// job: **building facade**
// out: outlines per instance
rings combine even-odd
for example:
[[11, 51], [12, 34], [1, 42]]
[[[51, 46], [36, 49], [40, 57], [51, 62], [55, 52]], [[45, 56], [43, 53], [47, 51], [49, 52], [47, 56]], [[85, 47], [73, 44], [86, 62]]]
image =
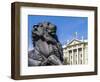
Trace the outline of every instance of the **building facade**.
[[67, 44], [63, 46], [64, 60], [64, 64], [70, 65], [81, 64], [87, 64], [88, 62], [88, 43], [85, 39], [84, 42], [82, 39], [81, 41], [77, 39], [74, 39]]

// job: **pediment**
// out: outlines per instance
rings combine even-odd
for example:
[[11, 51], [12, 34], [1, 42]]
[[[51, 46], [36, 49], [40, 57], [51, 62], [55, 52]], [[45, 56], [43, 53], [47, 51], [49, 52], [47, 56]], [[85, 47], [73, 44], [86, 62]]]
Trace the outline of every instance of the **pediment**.
[[71, 41], [68, 45], [68, 46], [78, 44], [82, 41], [80, 41], [75, 39]]

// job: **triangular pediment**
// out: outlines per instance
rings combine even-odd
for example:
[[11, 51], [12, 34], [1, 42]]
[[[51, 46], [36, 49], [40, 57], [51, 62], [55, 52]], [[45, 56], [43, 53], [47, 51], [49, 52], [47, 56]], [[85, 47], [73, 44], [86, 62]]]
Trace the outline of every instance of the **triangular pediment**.
[[70, 42], [69, 42], [68, 46], [78, 44], [82, 41], [80, 41], [75, 39], [73, 40]]

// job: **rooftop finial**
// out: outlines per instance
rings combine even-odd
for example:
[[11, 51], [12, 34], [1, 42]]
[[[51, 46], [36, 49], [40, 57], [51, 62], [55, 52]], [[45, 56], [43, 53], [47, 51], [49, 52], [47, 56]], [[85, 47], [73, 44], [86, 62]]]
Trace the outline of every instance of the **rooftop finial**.
[[75, 32], [74, 35], [74, 39], [77, 39], [77, 32]]
[[69, 40], [67, 40], [67, 45], [69, 42]]
[[84, 41], [84, 37], [82, 35], [82, 41]]

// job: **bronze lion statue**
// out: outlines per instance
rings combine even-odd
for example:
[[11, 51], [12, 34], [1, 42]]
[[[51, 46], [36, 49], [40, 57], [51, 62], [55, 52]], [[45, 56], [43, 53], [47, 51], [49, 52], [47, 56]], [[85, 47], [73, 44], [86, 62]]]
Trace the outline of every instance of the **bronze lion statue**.
[[63, 65], [63, 51], [61, 43], [60, 43], [56, 34], [57, 29], [56, 25], [53, 24], [49, 22], [42, 22], [40, 23], [39, 23], [35, 25], [33, 25], [32, 32], [32, 37], [33, 47], [34, 49], [28, 52], [28, 66], [42, 66], [57, 65]]

